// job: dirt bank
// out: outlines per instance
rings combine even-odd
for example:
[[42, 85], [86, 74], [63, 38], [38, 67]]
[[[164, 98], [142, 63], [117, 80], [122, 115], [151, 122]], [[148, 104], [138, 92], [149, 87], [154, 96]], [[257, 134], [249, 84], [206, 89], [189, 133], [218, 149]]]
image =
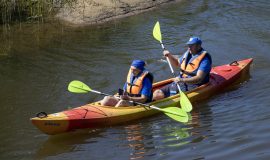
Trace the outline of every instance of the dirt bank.
[[67, 22], [74, 25], [84, 25], [97, 24], [112, 20], [113, 19], [129, 16], [143, 12], [149, 10], [166, 3], [181, 1], [179, 0], [77, 0], [71, 5], [66, 5], [60, 9], [56, 17], [63, 21]]

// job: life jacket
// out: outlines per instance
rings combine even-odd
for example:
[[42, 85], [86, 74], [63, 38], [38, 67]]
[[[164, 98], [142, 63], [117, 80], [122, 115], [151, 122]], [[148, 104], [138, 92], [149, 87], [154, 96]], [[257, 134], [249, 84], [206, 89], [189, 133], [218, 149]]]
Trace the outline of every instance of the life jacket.
[[179, 62], [181, 66], [180, 69], [181, 67], [181, 76], [184, 78], [188, 77], [192, 77], [196, 75], [200, 64], [202, 60], [205, 56], [208, 56], [210, 59], [211, 62], [211, 57], [207, 52], [203, 50], [201, 53], [202, 54], [199, 54], [194, 57], [192, 57], [192, 59], [187, 62], [187, 59], [189, 55], [189, 54], [188, 50], [183, 57], [181, 62]]
[[146, 70], [145, 70], [141, 73], [139, 77], [138, 77], [132, 82], [131, 83], [132, 72], [130, 69], [127, 76], [127, 82], [126, 80], [127, 84], [126, 91], [130, 96], [134, 96], [135, 97], [141, 96], [140, 93], [143, 86], [143, 81], [145, 77], [146, 79], [146, 77], [150, 79], [151, 83], [153, 82], [153, 75], [149, 72]]

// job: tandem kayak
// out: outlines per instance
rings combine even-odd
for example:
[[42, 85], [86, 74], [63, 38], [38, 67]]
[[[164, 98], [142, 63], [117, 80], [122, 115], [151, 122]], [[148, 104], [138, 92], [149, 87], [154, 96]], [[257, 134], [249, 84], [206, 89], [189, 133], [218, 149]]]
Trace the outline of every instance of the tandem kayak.
[[[38, 113], [36, 117], [30, 119], [33, 124], [40, 130], [45, 133], [51, 135], [72, 131], [77, 129], [92, 128], [96, 128], [114, 125], [150, 116], [159, 112], [159, 111], [140, 105], [127, 107], [118, 107], [104, 106], [100, 105], [100, 101], [99, 101], [88, 104], [79, 107], [52, 114], [47, 114], [44, 112]], [[250, 65], [254, 59], [250, 58], [245, 60], [235, 61], [229, 64], [213, 67], [210, 74], [210, 82], [195, 89], [190, 91], [186, 92], [186, 94], [190, 101], [193, 102], [208, 98], [211, 96], [216, 94], [222, 90], [235, 83], [238, 83], [249, 76]], [[154, 105], [160, 108], [164, 108], [170, 106], [179, 106], [179, 94], [160, 100], [154, 102], [150, 102], [149, 105]], [[163, 86], [172, 82], [172, 79], [167, 79], [153, 84], [153, 91]]]

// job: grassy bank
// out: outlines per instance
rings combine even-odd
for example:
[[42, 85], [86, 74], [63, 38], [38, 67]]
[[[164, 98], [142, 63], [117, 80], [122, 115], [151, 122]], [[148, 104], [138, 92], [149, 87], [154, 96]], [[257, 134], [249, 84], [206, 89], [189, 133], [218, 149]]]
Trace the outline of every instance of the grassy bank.
[[[28, 22], [32, 23], [37, 22], [42, 22], [52, 15], [54, 15], [59, 9], [65, 5], [73, 5], [71, 4], [78, 0], [0, 0], [0, 42], [1, 40], [0, 47], [0, 59], [9, 56], [13, 47], [14, 50], [14, 44], [19, 40], [20, 42], [20, 33], [23, 32], [26, 34], [32, 35], [30, 36], [35, 39], [37, 43], [39, 43], [40, 35], [43, 27], [39, 25], [35, 28], [31, 28], [31, 31], [27, 30], [28, 27], [22, 27], [23, 25], [18, 28], [18, 23], [24, 22]], [[21, 42], [25, 45], [24, 40]], [[37, 46], [39, 45], [34, 45]]]
[[14, 22], [31, 21], [42, 21], [47, 17], [53, 14], [60, 8], [67, 4], [70, 5], [77, 0], [0, 0], [0, 11], [1, 15], [0, 20], [0, 24], [9, 24]]

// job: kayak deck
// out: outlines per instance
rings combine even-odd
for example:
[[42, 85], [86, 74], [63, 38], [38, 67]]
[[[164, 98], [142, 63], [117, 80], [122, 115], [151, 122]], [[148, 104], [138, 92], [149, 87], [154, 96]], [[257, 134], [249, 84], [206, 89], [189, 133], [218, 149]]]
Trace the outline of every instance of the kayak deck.
[[[52, 114], [34, 117], [30, 119], [34, 125], [42, 131], [47, 134], [56, 134], [71, 131], [76, 129], [91, 128], [96, 128], [101, 127], [108, 126], [146, 117], [150, 116], [159, 112], [144, 106], [116, 107], [106, 106], [101, 106], [99, 101], [98, 101], [83, 106], [60, 112]], [[210, 82], [195, 89], [185, 93], [192, 103], [193, 102], [208, 98], [213, 95], [217, 93], [221, 90], [232, 84], [238, 80], [241, 81], [241, 79], [246, 78], [249, 73], [250, 64], [252, 63], [253, 59], [252, 58], [244, 60], [232, 62], [231, 64], [214, 67], [212, 68], [210, 76]], [[153, 105], [160, 108], [164, 108], [170, 106], [179, 106], [179, 94], [172, 96], [164, 99], [149, 103], [149, 105]], [[168, 79], [153, 84], [153, 91], [163, 86], [172, 82], [172, 79]]]

